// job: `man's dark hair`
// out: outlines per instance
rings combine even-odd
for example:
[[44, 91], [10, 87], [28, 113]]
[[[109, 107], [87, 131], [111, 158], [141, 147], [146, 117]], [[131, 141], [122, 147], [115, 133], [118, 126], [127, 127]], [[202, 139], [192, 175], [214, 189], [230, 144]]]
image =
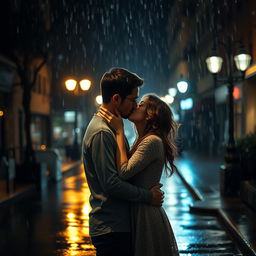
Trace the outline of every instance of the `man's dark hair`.
[[111, 97], [115, 94], [120, 94], [122, 101], [127, 95], [131, 94], [133, 89], [139, 87], [143, 86], [143, 79], [138, 76], [137, 74], [129, 72], [128, 70], [121, 68], [112, 68], [102, 76], [100, 83], [101, 90], [103, 101], [103, 103], [109, 103], [111, 99]]

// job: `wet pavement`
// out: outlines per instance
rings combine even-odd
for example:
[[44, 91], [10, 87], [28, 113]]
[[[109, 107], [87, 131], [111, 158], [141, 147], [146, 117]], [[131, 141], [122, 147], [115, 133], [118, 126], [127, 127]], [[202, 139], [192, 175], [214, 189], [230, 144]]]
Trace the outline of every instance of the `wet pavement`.
[[[0, 208], [0, 256], [25, 255], [51, 256], [60, 255], [95, 255], [94, 249], [90, 242], [88, 231], [88, 213], [90, 210], [88, 199], [89, 195], [89, 190], [84, 175], [83, 168], [79, 167], [75, 172], [69, 173], [70, 177], [66, 177], [63, 181], [51, 186], [40, 195], [35, 193], [32, 195], [21, 200], [13, 202]], [[192, 214], [189, 210], [189, 206], [194, 200], [176, 173], [172, 178], [163, 178], [162, 183], [164, 184], [165, 196], [165, 202], [164, 206], [173, 228], [181, 255], [242, 255], [232, 241], [216, 218], [212, 216], [205, 216]]]
[[220, 164], [223, 164], [223, 159], [190, 152], [185, 152], [183, 156], [176, 161], [179, 168], [179, 173], [187, 187], [196, 200], [190, 204], [190, 212], [199, 214], [215, 216], [218, 220], [239, 247], [245, 256], [256, 256], [256, 223], [255, 218], [256, 214], [254, 210], [247, 205], [241, 198], [241, 196], [235, 197], [226, 197], [220, 196], [219, 186], [220, 188]]
[[60, 255], [64, 256], [69, 255], [94, 255], [94, 249], [89, 240], [88, 219], [88, 213], [90, 210], [88, 199], [89, 195], [89, 190], [81, 167], [75, 172], [70, 174], [76, 176], [67, 177], [61, 182], [51, 186], [40, 195], [35, 193], [25, 199], [13, 202], [1, 208], [0, 215], [0, 255], [5, 256], [22, 255], [51, 256]]
[[189, 255], [193, 256], [202, 255], [242, 255], [239, 250], [225, 231], [215, 216], [208, 216], [198, 215], [190, 213], [189, 205], [195, 200], [191, 196], [188, 189], [184, 185], [178, 176], [179, 175], [174, 175], [170, 178], [163, 178], [162, 183], [164, 184], [165, 196], [165, 200], [164, 207], [171, 223], [175, 234], [181, 256], [184, 255]]

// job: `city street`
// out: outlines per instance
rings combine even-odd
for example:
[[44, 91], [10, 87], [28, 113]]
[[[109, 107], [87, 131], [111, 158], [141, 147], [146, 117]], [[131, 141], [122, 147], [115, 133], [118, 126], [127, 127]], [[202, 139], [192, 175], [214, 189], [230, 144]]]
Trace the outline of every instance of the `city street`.
[[[85, 180], [82, 166], [72, 174], [64, 179], [62, 183], [53, 185], [40, 196], [36, 194], [19, 201], [11, 203], [1, 209], [0, 218], [0, 256], [25, 255], [51, 256], [64, 255], [95, 255], [94, 249], [90, 242], [88, 235], [88, 213], [90, 209], [88, 200], [89, 194], [88, 186]], [[165, 200], [164, 207], [167, 213], [173, 228], [181, 255], [242, 255], [227, 235], [216, 219], [211, 216], [194, 215], [189, 212], [189, 205], [193, 200], [191, 196], [179, 177], [176, 174], [170, 178], [163, 177], [162, 182], [164, 184], [165, 196]]]
[[[138, 163], [143, 165], [150, 157], [149, 174], [145, 179], [142, 169], [137, 182], [148, 182], [155, 177], [162, 156], [168, 160], [168, 164], [177, 166], [177, 171], [169, 178], [162, 174], [161, 181], [165, 197], [162, 205], [171, 223], [181, 256], [256, 256], [256, 99], [256, 0], [221, 1], [217, 0], [154, 0], [105, 1], [99, 0], [25, 0], [1, 1], [0, 30], [2, 36], [0, 42], [0, 256], [95, 256], [96, 252], [89, 235], [90, 191], [85, 177], [81, 156], [85, 153], [86, 168], [97, 168], [97, 162], [108, 169], [109, 159], [108, 155], [119, 149], [106, 133], [119, 134], [119, 128], [115, 127], [114, 115], [119, 113], [124, 120], [124, 132], [132, 154], [139, 147], [145, 156], [145, 160], [139, 156]], [[102, 173], [107, 182], [106, 187], [96, 181], [94, 191], [102, 191], [114, 195], [119, 186], [112, 186], [111, 176]], [[164, 148], [157, 142], [151, 144], [151, 137], [141, 143], [145, 136], [155, 134], [164, 142]], [[97, 211], [106, 198], [100, 194], [92, 208]], [[174, 160], [173, 144], [177, 145], [178, 157]], [[149, 188], [159, 182], [158, 178], [145, 187]], [[98, 217], [94, 222], [104, 230]], [[120, 223], [119, 215], [110, 224]], [[94, 114], [101, 112], [106, 121]], [[147, 236], [137, 234], [143, 242]], [[152, 221], [143, 226], [154, 227]], [[120, 205], [114, 203], [115, 207], [121, 211]], [[103, 210], [108, 214], [114, 209]], [[156, 161], [151, 157], [159, 154]], [[154, 232], [154, 241], [159, 240]], [[109, 148], [102, 148], [103, 144]]]

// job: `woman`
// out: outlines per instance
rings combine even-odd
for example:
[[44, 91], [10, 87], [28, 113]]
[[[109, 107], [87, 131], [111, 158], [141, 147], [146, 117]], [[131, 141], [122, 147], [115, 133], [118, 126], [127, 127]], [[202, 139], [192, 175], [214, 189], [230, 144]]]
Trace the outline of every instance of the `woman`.
[[[129, 117], [129, 120], [135, 124], [138, 137], [130, 152], [129, 159], [126, 152], [123, 122], [121, 117], [118, 112], [116, 116], [101, 107], [98, 114], [104, 118], [116, 130], [117, 152], [117, 165], [119, 176], [125, 180], [129, 179], [132, 184], [148, 189], [160, 182], [162, 171], [164, 166], [167, 173], [170, 175], [177, 169], [174, 163], [174, 158], [176, 154], [176, 148], [174, 144], [174, 139], [177, 128], [177, 124], [173, 119], [173, 115], [169, 106], [155, 95], [145, 95], [137, 108]], [[154, 256], [179, 255], [177, 246], [174, 235], [166, 214], [163, 209], [149, 205], [141, 204], [132, 204], [132, 214], [134, 249], [134, 256]]]

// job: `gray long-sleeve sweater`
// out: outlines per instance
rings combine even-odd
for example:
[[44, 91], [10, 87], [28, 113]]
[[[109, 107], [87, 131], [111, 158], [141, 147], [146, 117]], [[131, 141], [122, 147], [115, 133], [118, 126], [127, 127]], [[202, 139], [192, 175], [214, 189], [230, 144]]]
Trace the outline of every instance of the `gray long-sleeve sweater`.
[[91, 193], [90, 198], [90, 202], [92, 209], [89, 215], [89, 225], [90, 235], [94, 236], [106, 234], [110, 232], [131, 232], [130, 221], [130, 202], [139, 202], [149, 204], [152, 199], [152, 195], [151, 191], [136, 187], [120, 179], [117, 172], [116, 165], [116, 153], [117, 147], [115, 137], [115, 133], [101, 117], [94, 115], [86, 130], [83, 141], [83, 161], [87, 180]]

